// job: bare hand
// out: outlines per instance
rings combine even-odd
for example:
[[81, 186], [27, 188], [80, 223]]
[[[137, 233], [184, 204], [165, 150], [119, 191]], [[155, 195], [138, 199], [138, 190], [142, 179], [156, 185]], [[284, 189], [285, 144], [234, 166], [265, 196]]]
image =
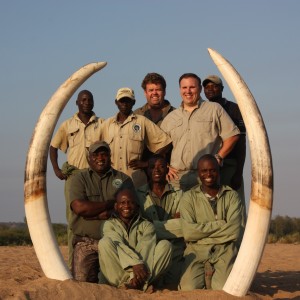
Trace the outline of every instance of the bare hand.
[[143, 264], [137, 264], [139, 265], [134, 265], [133, 268], [134, 278], [138, 283], [139, 285], [143, 285], [145, 283], [149, 276], [149, 273], [145, 265]]
[[180, 212], [176, 212], [173, 216], [173, 220], [174, 219], [180, 218]]
[[169, 167], [169, 171], [166, 177], [168, 178], [165, 178], [169, 181], [176, 179], [179, 179], [178, 172], [178, 170], [170, 166]]
[[98, 215], [97, 219], [104, 220], [106, 220], [110, 218], [113, 211], [114, 210], [107, 210], [105, 211], [104, 211]]
[[138, 169], [144, 169], [148, 167], [148, 163], [147, 161], [137, 160], [131, 160], [128, 165], [131, 168], [135, 170]]

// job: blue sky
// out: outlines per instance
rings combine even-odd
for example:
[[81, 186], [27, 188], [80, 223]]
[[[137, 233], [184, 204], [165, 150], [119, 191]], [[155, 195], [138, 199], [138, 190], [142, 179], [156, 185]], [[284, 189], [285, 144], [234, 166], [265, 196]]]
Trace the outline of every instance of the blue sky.
[[[24, 221], [23, 182], [25, 162], [29, 143], [36, 121], [48, 100], [60, 85], [75, 71], [87, 63], [97, 61], [108, 61], [107, 67], [90, 78], [80, 89], [90, 89], [94, 95], [96, 114], [104, 119], [116, 113], [114, 100], [117, 89], [124, 86], [133, 87], [137, 97], [136, 108], [146, 102], [140, 84], [147, 72], [158, 72], [167, 79], [167, 97], [176, 108], [180, 103], [178, 79], [183, 72], [195, 72], [202, 78], [209, 74], [220, 74], [208, 54], [207, 48], [213, 48], [229, 60], [243, 77], [255, 98], [262, 114], [268, 132], [273, 159], [275, 185], [273, 215], [288, 215], [292, 217], [300, 217], [298, 186], [299, 153], [300, 103], [298, 96], [300, 57], [299, 19], [300, 1], [294, 0], [253, 1], [223, 0], [208, 1], [188, 0], [161, 0], [145, 1], [141, 0], [79, 1], [2, 1], [0, 13], [0, 34], [1, 38], [0, 55], [1, 114], [0, 123], [1, 154], [0, 159], [0, 222]], [[49, 161], [47, 175], [49, 208], [52, 222], [65, 222], [65, 208], [63, 192], [63, 183], [56, 178]], [[75, 93], [60, 117], [58, 124], [76, 112]], [[245, 173], [247, 200], [250, 192], [250, 155], [248, 151]], [[226, 84], [223, 96], [234, 100]], [[60, 153], [60, 162], [65, 160], [64, 154]]]

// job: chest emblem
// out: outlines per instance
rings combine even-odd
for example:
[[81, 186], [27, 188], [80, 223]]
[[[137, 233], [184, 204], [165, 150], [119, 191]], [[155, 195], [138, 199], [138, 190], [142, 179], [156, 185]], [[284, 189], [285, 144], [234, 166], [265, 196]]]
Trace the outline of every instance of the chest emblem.
[[139, 124], [134, 124], [133, 127], [132, 126], [134, 132], [137, 133], [141, 131], [141, 125]]
[[123, 182], [121, 179], [114, 179], [112, 183], [113, 187], [118, 188], [120, 188]]

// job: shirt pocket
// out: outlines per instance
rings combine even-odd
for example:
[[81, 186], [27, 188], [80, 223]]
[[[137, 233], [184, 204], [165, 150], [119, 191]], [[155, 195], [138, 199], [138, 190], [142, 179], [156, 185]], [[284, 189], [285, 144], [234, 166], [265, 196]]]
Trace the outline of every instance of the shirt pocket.
[[173, 142], [180, 140], [180, 139], [184, 133], [183, 123], [183, 119], [178, 119], [180, 120], [177, 120], [173, 127], [170, 131], [170, 135]]
[[72, 126], [68, 128], [68, 139], [69, 147], [71, 148], [76, 146], [81, 143], [80, 136], [79, 131], [80, 131], [79, 127], [75, 126]]
[[207, 119], [203, 118], [195, 121], [195, 125], [197, 129], [198, 132], [203, 133], [207, 133], [211, 134], [213, 130], [212, 126], [213, 122], [211, 119]]
[[128, 152], [131, 153], [141, 155], [144, 149], [144, 138], [143, 138], [141, 130], [137, 132], [131, 131], [133, 132], [129, 132], [128, 139]]
[[103, 202], [103, 196], [98, 192], [100, 191], [92, 191], [94, 190], [87, 192], [87, 199], [92, 202]]
[[105, 139], [104, 140], [109, 146], [112, 153], [114, 153], [116, 145], [113, 144], [114, 140], [114, 137], [113, 136], [109, 136]]

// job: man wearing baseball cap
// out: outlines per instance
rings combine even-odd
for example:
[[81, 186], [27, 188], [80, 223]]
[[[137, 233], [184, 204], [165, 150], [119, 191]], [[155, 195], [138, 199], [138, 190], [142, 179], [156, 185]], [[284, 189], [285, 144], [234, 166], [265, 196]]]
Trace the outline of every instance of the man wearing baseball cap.
[[221, 182], [222, 184], [231, 186], [233, 189], [237, 190], [241, 198], [242, 202], [244, 206], [244, 218], [246, 218], [244, 187], [243, 178], [243, 171], [246, 154], [246, 130], [244, 122], [238, 106], [237, 104], [224, 98], [222, 94], [224, 87], [221, 78], [215, 75], [209, 75], [204, 79], [203, 84], [204, 92], [206, 97], [209, 101], [219, 103], [224, 109], [239, 129], [240, 131], [240, 137], [233, 149], [225, 158], [223, 161], [223, 166], [221, 169]]
[[119, 188], [124, 187], [133, 188], [133, 184], [131, 178], [125, 174], [116, 170], [111, 167], [111, 153], [109, 145], [103, 141], [98, 141], [90, 145], [88, 155], [89, 168], [82, 170], [74, 175], [71, 179], [69, 191], [70, 197], [70, 205], [72, 212], [70, 223], [71, 229], [74, 235], [73, 242], [73, 253], [72, 274], [74, 278], [79, 281], [93, 282], [97, 283], [99, 270], [98, 251], [98, 243], [101, 238], [100, 229], [104, 221], [110, 217], [115, 203], [114, 194]]
[[164, 155], [172, 146], [170, 137], [155, 124], [144, 116], [133, 113], [132, 109], [135, 103], [135, 97], [134, 92], [131, 88], [126, 87], [118, 89], [115, 99], [115, 103], [119, 111], [116, 115], [108, 119], [101, 125], [100, 138], [108, 143], [111, 149], [112, 155], [112, 166], [117, 170], [123, 172], [132, 178], [135, 188], [147, 183], [147, 177], [144, 169], [147, 168], [148, 162], [146, 161], [142, 161], [142, 155], [145, 148], [147, 147], [150, 152]]

